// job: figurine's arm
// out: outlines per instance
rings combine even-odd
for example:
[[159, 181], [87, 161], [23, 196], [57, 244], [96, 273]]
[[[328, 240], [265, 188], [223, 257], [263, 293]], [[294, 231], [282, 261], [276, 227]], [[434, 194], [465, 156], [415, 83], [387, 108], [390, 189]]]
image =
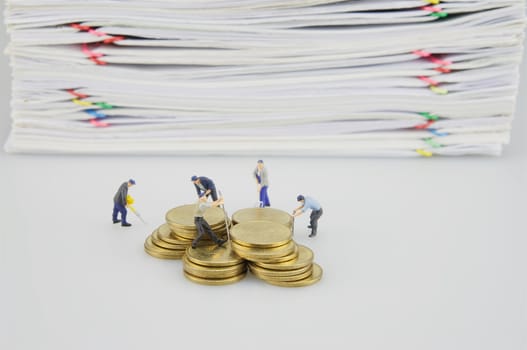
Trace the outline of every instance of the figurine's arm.
[[268, 176], [267, 169], [265, 166], [262, 170], [261, 175], [261, 186], [268, 186]]
[[125, 207], [127, 207], [128, 206], [127, 201], [128, 187], [124, 185], [123, 185], [121, 189], [120, 197], [121, 199], [121, 204]]
[[215, 207], [219, 206], [220, 205], [224, 204], [224, 200], [223, 197], [221, 197], [215, 201], [211, 202], [211, 205]]
[[292, 216], [296, 217], [300, 215], [304, 212], [303, 209], [304, 205], [302, 205], [294, 209]]
[[208, 179], [204, 184], [202, 181], [202, 185], [206, 188], [205, 195], [209, 195], [211, 192], [215, 190], [215, 185], [212, 180]]

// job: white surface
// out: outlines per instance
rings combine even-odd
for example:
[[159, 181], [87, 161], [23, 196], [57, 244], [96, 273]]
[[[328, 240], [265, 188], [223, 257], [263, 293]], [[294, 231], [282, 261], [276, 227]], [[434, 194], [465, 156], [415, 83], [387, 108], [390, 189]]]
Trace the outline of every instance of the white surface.
[[[251, 277], [230, 286], [210, 287], [193, 284], [182, 276], [182, 262], [153, 259], [142, 250], [145, 237], [162, 222], [167, 209], [194, 200], [195, 192], [188, 178], [193, 174], [211, 176], [224, 191], [228, 213], [256, 204], [256, 193], [251, 173], [259, 156], [234, 158], [16, 156], [0, 153], [0, 349], [124, 349], [199, 348], [213, 347], [225, 349], [316, 348], [358, 349], [451, 350], [523, 350], [527, 348], [527, 253], [525, 196], [527, 192], [526, 101], [520, 97], [512, 141], [501, 158], [413, 159], [265, 158], [270, 174], [270, 196], [273, 206], [289, 211], [295, 207], [297, 193], [311, 194], [322, 203], [325, 213], [320, 222], [319, 237], [307, 239], [307, 215], [297, 220], [295, 239], [312, 248], [325, 273], [320, 284], [298, 289], [277, 288]], [[130, 192], [147, 225], [131, 216], [133, 226], [127, 229], [111, 224], [112, 196], [120, 183], [132, 175], [138, 183]], [[8, 75], [6, 57], [1, 57], [1, 97], [0, 142], [4, 141], [8, 131]], [[526, 94], [525, 65], [521, 97]], [[6, 45], [2, 31], [0, 43]]]

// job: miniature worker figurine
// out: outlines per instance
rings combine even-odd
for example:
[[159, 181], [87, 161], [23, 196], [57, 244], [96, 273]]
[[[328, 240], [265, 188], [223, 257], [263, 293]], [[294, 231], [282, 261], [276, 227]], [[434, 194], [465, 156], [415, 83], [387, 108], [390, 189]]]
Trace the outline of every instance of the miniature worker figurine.
[[[132, 225], [126, 221], [127, 213], [127, 206], [128, 188], [132, 186], [136, 183], [133, 179], [130, 179], [126, 182], [122, 183], [114, 197], [114, 205], [112, 217], [114, 224], [121, 222], [121, 226], [128, 227]], [[121, 215], [121, 220], [118, 219], [118, 213], [122, 214]]]
[[259, 194], [259, 199], [260, 207], [270, 207], [270, 203], [268, 195], [268, 185], [269, 187], [267, 170], [262, 159], [257, 161], [257, 166], [254, 171], [254, 175], [256, 180], [257, 186], [257, 190]]
[[293, 216], [296, 217], [304, 213], [306, 210], [311, 209], [310, 220], [310, 225], [308, 226], [312, 231], [309, 237], [313, 237], [317, 235], [318, 221], [321, 216], [322, 216], [323, 212], [322, 208], [318, 202], [314, 199], [308, 196], [298, 195], [296, 200], [302, 204], [293, 211]]
[[199, 198], [200, 198], [202, 193], [204, 193], [206, 198], [210, 195], [212, 196], [212, 200], [215, 201], [218, 199], [216, 189], [214, 182], [210, 179], [204, 176], [199, 177], [195, 175], [191, 177], [191, 180], [194, 184]]
[[219, 246], [220, 246], [226, 242], [226, 240], [218, 238], [218, 237], [212, 230], [210, 226], [203, 216], [205, 211], [209, 208], [218, 206], [224, 203], [223, 197], [212, 202], [207, 202], [207, 197], [203, 194], [199, 199], [196, 205], [194, 216], [194, 221], [197, 231], [197, 235], [190, 246], [195, 249], [198, 243], [202, 238], [205, 232], [206, 232], [213, 241]]

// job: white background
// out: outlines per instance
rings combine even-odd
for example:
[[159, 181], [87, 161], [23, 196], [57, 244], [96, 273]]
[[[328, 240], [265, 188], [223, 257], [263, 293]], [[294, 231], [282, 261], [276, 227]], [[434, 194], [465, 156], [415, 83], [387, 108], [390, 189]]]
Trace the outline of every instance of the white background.
[[[144, 238], [163, 222], [167, 209], [195, 200], [195, 191], [189, 179], [192, 174], [210, 176], [224, 192], [228, 213], [255, 205], [257, 195], [251, 172], [260, 156], [235, 158], [37, 156], [0, 154], [0, 349], [107, 349], [220, 348], [243, 349], [304, 348], [438, 350], [527, 350], [527, 261], [526, 216], [527, 173], [526, 64], [522, 68], [523, 77], [511, 144], [500, 158], [369, 159], [264, 157], [270, 173], [270, 196], [273, 206], [290, 212], [296, 205], [297, 193], [312, 195], [322, 203], [325, 213], [320, 222], [319, 236], [308, 239], [307, 214], [297, 220], [295, 240], [312, 248], [325, 273], [321, 282], [311, 287], [290, 289], [271, 286], [250, 276], [236, 284], [219, 287], [200, 286], [183, 278], [181, 261], [168, 261], [152, 258], [143, 251]], [[111, 223], [112, 198], [119, 185], [132, 176], [138, 184], [130, 190], [147, 225], [131, 215], [132, 228], [122, 228]], [[0, 142], [4, 144], [9, 128], [10, 73], [5, 55], [0, 58]], [[6, 35], [1, 29], [0, 47], [6, 46]]]

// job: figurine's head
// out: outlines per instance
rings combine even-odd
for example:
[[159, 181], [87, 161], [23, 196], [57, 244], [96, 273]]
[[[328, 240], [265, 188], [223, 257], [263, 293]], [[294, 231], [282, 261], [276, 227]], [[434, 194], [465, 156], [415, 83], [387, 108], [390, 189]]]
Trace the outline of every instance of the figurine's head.
[[200, 179], [195, 175], [194, 174], [191, 178], [191, 180], [194, 184], [198, 184], [200, 183]]
[[128, 187], [130, 187], [136, 184], [135, 180], [133, 179], [129, 179], [128, 182]]
[[300, 194], [300, 195], [297, 196], [297, 200], [298, 202], [303, 201], [305, 200], [304, 196]]
[[264, 164], [263, 160], [258, 160], [257, 163], [258, 170], [259, 169], [261, 170], [264, 166]]

